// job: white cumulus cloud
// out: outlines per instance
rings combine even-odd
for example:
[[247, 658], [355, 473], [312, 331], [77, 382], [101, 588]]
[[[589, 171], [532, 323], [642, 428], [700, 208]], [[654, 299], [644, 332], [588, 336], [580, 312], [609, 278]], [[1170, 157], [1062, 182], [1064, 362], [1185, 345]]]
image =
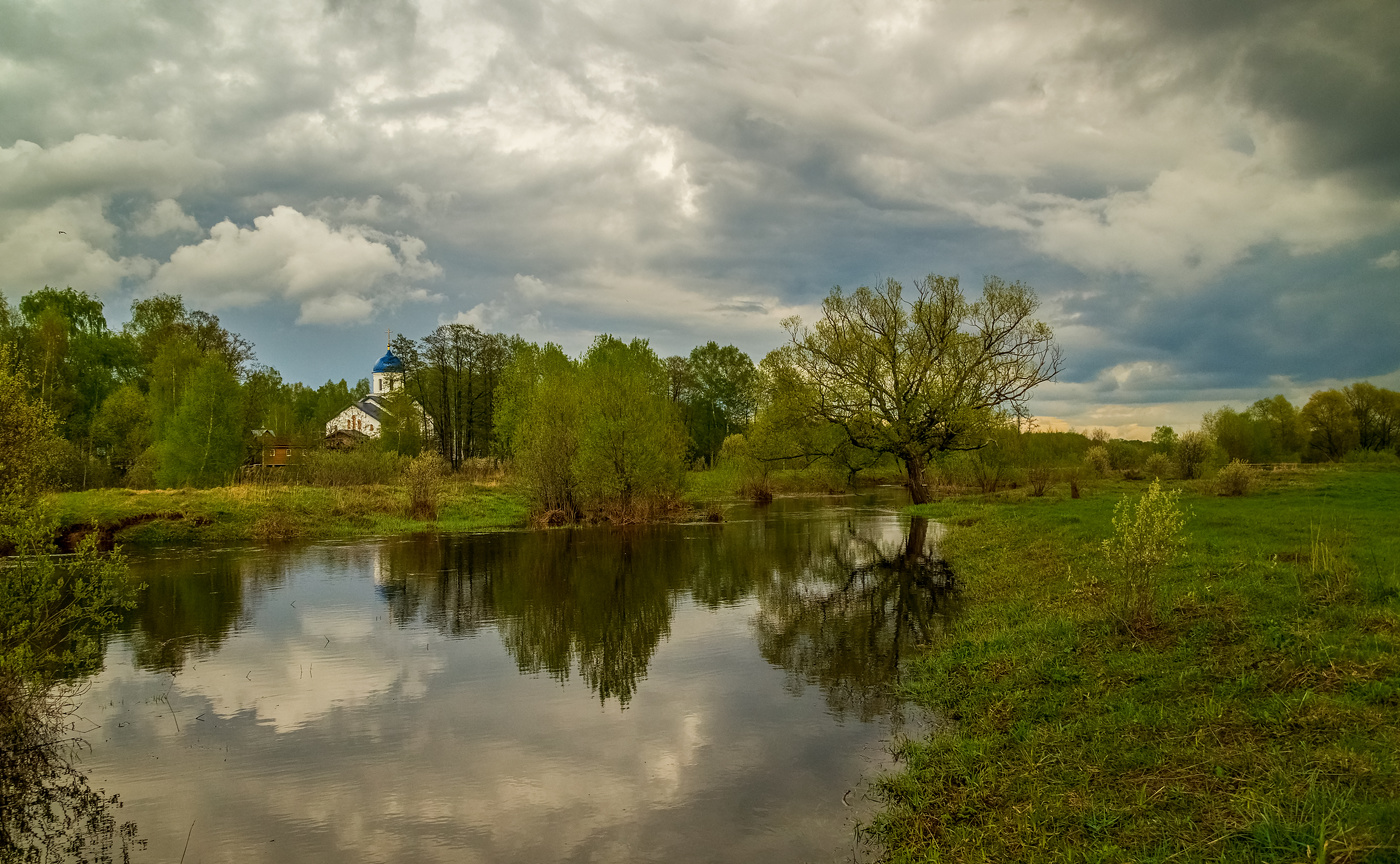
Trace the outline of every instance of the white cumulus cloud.
[[439, 266], [423, 258], [425, 243], [412, 236], [394, 236], [351, 224], [337, 228], [288, 206], [278, 206], [268, 215], [255, 218], [252, 229], [240, 227], [226, 220], [215, 225], [203, 242], [178, 248], [150, 280], [149, 290], [181, 294], [211, 308], [248, 306], [283, 300], [300, 306], [299, 324], [349, 324], [367, 321], [376, 309], [429, 296], [420, 284], [441, 274]]

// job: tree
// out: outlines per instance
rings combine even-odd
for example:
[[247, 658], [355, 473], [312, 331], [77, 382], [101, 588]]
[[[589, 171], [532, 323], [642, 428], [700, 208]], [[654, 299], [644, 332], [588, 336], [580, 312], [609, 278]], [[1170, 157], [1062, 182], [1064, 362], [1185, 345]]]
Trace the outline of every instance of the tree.
[[[55, 432], [56, 420], [52, 411], [43, 402], [29, 395], [25, 369], [18, 367], [12, 346], [0, 342], [0, 526], [10, 524], [35, 499], [46, 484], [54, 451], [60, 442]], [[6, 538], [0, 536], [0, 545], [5, 545]]]
[[1337, 461], [1358, 444], [1358, 432], [1355, 417], [1345, 395], [1340, 391], [1333, 389], [1314, 392], [1300, 413], [1309, 431], [1307, 454], [1312, 461]]
[[[754, 413], [757, 372], [751, 358], [733, 345], [721, 347], [713, 340], [693, 349], [685, 368], [689, 376], [688, 425], [695, 450], [712, 466], [726, 437], [746, 427]], [[668, 361], [667, 366], [669, 392], [675, 394], [677, 372]]]
[[1248, 411], [1249, 415], [1267, 428], [1269, 441], [1269, 461], [1297, 461], [1307, 439], [1307, 429], [1297, 409], [1284, 395], [1280, 394], [1273, 397], [1256, 401]]
[[516, 359], [506, 370], [503, 388], [501, 442], [511, 456], [538, 512], [558, 511], [570, 520], [577, 516], [581, 504], [575, 473], [582, 405], [577, 364], [565, 355], [560, 347], [551, 343], [544, 346], [529, 345], [518, 351]]
[[237, 382], [221, 357], [211, 356], [205, 358], [193, 372], [186, 390], [161, 442], [161, 462], [156, 478], [165, 486], [187, 485], [206, 486], [227, 482], [245, 458], [241, 396]]
[[1270, 451], [1270, 432], [1267, 424], [1258, 421], [1248, 412], [1238, 412], [1228, 406], [1223, 406], [1216, 411], [1204, 414], [1202, 429], [1215, 440], [1216, 444], [1224, 453], [1227, 459], [1254, 462], [1268, 461], [1266, 454]]
[[1061, 369], [1061, 355], [1048, 325], [1031, 317], [1039, 304], [1029, 286], [986, 277], [981, 298], [971, 304], [962, 295], [957, 278], [932, 275], [915, 284], [916, 299], [905, 302], [901, 284], [890, 278], [882, 289], [860, 288], [848, 296], [837, 287], [825, 298], [822, 317], [809, 329], [796, 318], [786, 320], [791, 349], [785, 356], [813, 394], [804, 411], [838, 425], [854, 446], [895, 456], [904, 463], [911, 495], [917, 504], [930, 500], [924, 471], [929, 458], [946, 452], [976, 450], [986, 446], [1000, 414], [1025, 415], [1025, 402], [1034, 386], [1052, 379]]
[[1174, 454], [1179, 474], [1182, 479], [1193, 479], [1200, 476], [1203, 468], [1211, 455], [1213, 444], [1211, 437], [1205, 431], [1193, 430], [1181, 434], [1178, 438]]
[[148, 401], [135, 384], [129, 383], [121, 386], [104, 400], [93, 423], [93, 440], [112, 468], [124, 475], [152, 443]]
[[1367, 382], [1357, 382], [1346, 387], [1342, 391], [1353, 416], [1357, 433], [1357, 445], [1363, 449], [1378, 451], [1388, 450], [1395, 444], [1400, 433], [1400, 393], [1377, 387]]
[[1169, 453], [1174, 447], [1178, 437], [1171, 426], [1160, 426], [1155, 428], [1151, 438], [1151, 443], [1158, 452]]
[[669, 399], [669, 384], [666, 368], [644, 338], [625, 343], [609, 335], [598, 336], [580, 364], [582, 400], [576, 474], [581, 492], [596, 507], [615, 508], [620, 519], [632, 519], [638, 506], [646, 508], [675, 496], [679, 491], [683, 469], [684, 437], [678, 415]]

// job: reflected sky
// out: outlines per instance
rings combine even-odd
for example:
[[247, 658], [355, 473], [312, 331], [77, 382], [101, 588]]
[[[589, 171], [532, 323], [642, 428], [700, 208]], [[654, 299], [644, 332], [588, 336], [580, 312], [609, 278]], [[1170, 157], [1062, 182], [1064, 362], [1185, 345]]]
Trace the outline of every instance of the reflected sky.
[[847, 498], [844, 506], [797, 499], [760, 510], [736, 509], [722, 525], [654, 526], [626, 532], [588, 529], [182, 553], [133, 562], [149, 598], [111, 643], [105, 671], [92, 682], [82, 714], [91, 723], [89, 768], [95, 785], [120, 794], [150, 845], [149, 860], [173, 860], [200, 861], [843, 861], [857, 856], [852, 829], [869, 811], [861, 784], [885, 763], [890, 737], [924, 721], [904, 714], [890, 694], [900, 656], [936, 635], [952, 608], [932, 561], [937, 532], [910, 527], [879, 500]]

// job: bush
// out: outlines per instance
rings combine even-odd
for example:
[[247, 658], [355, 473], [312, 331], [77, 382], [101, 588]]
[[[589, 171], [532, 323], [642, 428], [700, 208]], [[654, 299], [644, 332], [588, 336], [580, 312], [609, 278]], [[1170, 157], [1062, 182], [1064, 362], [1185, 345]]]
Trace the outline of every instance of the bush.
[[1345, 454], [1341, 461], [1345, 463], [1362, 464], [1385, 464], [1392, 465], [1400, 462], [1400, 458], [1394, 452], [1363, 449], [1354, 449]]
[[1252, 465], [1239, 459], [1235, 459], [1220, 469], [1216, 477], [1216, 492], [1222, 496], [1242, 496], [1246, 494], [1256, 479], [1257, 471]]
[[431, 521], [436, 520], [442, 478], [448, 469], [447, 463], [435, 452], [430, 450], [413, 459], [404, 473], [408, 494], [408, 514], [410, 518]]
[[1146, 459], [1143, 469], [1146, 476], [1155, 479], [1170, 479], [1173, 475], [1173, 462], [1165, 453], [1154, 453]]
[[1085, 453], [1084, 463], [1095, 476], [1101, 477], [1106, 475], [1112, 467], [1107, 449], [1102, 444], [1091, 448]]
[[1027, 470], [1027, 480], [1030, 487], [1030, 494], [1035, 497], [1040, 497], [1044, 495], [1053, 477], [1053, 470], [1044, 464], [1031, 465]]
[[732, 466], [739, 472], [738, 494], [757, 503], [764, 504], [771, 502], [774, 496], [774, 485], [767, 462], [754, 458], [750, 451], [749, 443], [744, 435], [736, 433], [730, 435], [723, 441], [720, 452], [720, 466]]
[[998, 454], [988, 454], [978, 450], [969, 457], [968, 464], [973, 481], [983, 494], [995, 493], [1005, 478], [1005, 467]]
[[1130, 627], [1148, 625], [1156, 619], [1156, 573], [1176, 558], [1184, 542], [1182, 532], [1186, 517], [1178, 502], [1180, 491], [1162, 491], [1159, 481], [1154, 480], [1146, 492], [1133, 502], [1126, 496], [1116, 505], [1113, 518], [1114, 536], [1103, 542], [1102, 548], [1109, 565], [1119, 580], [1121, 592], [1121, 620]]

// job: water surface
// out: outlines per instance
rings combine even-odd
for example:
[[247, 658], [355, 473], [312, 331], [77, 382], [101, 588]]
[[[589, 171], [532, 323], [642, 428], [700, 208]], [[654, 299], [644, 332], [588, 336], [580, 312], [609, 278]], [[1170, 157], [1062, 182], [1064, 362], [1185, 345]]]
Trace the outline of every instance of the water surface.
[[887, 764], [890, 738], [921, 724], [890, 692], [901, 657], [940, 629], [949, 610], [925, 525], [899, 519], [888, 498], [782, 500], [765, 509], [734, 508], [724, 524], [563, 530], [157, 554], [133, 560], [133, 572], [148, 585], [143, 605], [110, 644], [105, 671], [93, 681], [83, 708], [93, 752], [84, 760], [95, 785], [119, 794], [150, 845], [147, 860], [196, 862], [587, 861], [750, 862], [848, 861], [862, 856], [852, 829], [870, 813], [864, 783]]

